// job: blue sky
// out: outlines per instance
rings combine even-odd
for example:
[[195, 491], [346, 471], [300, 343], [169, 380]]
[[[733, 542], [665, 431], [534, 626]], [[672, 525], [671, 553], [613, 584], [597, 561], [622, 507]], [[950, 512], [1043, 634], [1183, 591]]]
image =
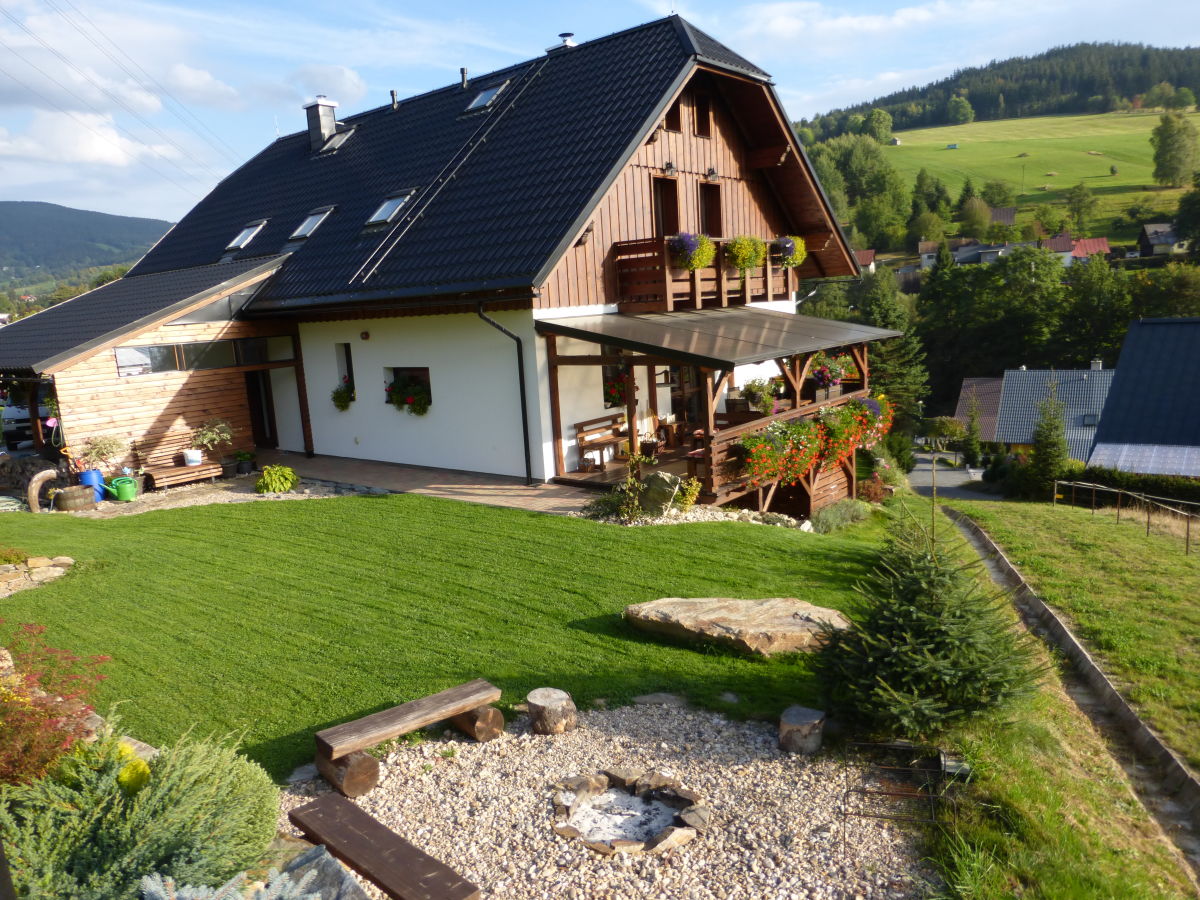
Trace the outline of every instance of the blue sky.
[[339, 101], [342, 114], [382, 105], [393, 88], [403, 97], [454, 82], [462, 65], [477, 75], [539, 54], [566, 30], [587, 41], [676, 11], [773, 74], [792, 119], [946, 76], [956, 69], [1079, 41], [1133, 41], [1165, 46], [1200, 45], [1200, 18], [1192, 0], [1160, 0], [1152, 17], [1137, 14], [1127, 0], [943, 0], [737, 3], [712, 0], [607, 0], [601, 3], [508, 2], [502, 5], [465, 0], [442, 4], [346, 0], [339, 3], [134, 0], [0, 0], [0, 199], [41, 200], [112, 213], [178, 219], [223, 176], [276, 137], [303, 128], [302, 104], [319, 92]]

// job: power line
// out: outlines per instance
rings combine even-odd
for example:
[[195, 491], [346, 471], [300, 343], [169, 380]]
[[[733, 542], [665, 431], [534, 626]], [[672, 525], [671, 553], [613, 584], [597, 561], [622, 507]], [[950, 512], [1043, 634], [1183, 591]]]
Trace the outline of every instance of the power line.
[[[0, 13], [82, 77], [86, 81], [94, 86], [113, 102], [117, 104], [147, 128], [160, 137], [182, 155], [217, 179], [223, 178], [222, 174], [197, 158], [186, 149], [144, 118], [120, 97], [107, 89], [63, 54], [44, 40], [8, 11], [0, 8]], [[187, 171], [180, 167], [180, 171]]]
[[[179, 109], [169, 105], [165, 107], [194, 133], [217, 151], [223, 153], [235, 164], [242, 163], [242, 155], [206, 124], [169, 90], [124, 50], [92, 20], [69, 0], [61, 0], [69, 7], [131, 64], [139, 71], [146, 81], [160, 93], [171, 100]], [[105, 55], [127, 75], [137, 83], [139, 78], [105, 47], [95, 40], [89, 32], [82, 28], [51, 0], [45, 0], [48, 6]], [[178, 110], [186, 114], [195, 124], [190, 124]], [[196, 126], [209, 133], [207, 138]]]
[[[107, 135], [97, 130], [71, 110], [67, 109], [2, 67], [0, 67], [0, 72], [22, 87], [48, 104], [74, 120], [78, 124], [105, 142], [113, 146], [123, 153], [128, 152]], [[155, 174], [165, 179], [184, 191], [199, 199], [202, 195], [151, 165], [149, 161], [139, 156], [133, 155], [134, 159]], [[51, 80], [61, 88], [62, 84], [35, 65], [30, 63], [32, 67]], [[0, 44], [15, 55], [15, 51], [0, 39]]]

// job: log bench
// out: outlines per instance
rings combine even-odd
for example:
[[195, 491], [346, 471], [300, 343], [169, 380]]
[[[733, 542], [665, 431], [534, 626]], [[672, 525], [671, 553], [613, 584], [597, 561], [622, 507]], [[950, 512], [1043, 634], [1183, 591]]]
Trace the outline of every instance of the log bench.
[[382, 889], [386, 895], [397, 900], [474, 900], [481, 896], [479, 888], [465, 880], [455, 871], [402, 838], [348, 800], [335, 794], [327, 794], [314, 801], [289, 812], [289, 819], [312, 843], [324, 845], [329, 853]]
[[477, 740], [486, 741], [498, 736], [503, 730], [503, 718], [500, 711], [489, 705], [500, 698], [501, 690], [480, 678], [465, 684], [317, 732], [315, 736], [316, 750], [315, 762], [318, 770], [336, 790], [348, 797], [359, 797], [373, 788], [379, 781], [379, 762], [364, 750], [402, 735], [448, 719], [458, 728]]
[[182, 451], [192, 447], [192, 432], [175, 432], [140, 439], [132, 444], [132, 451], [137, 466], [143, 469], [155, 489], [207, 479], [215, 480], [223, 471], [221, 464], [206, 460], [198, 466], [186, 466], [182, 460]]
[[586, 453], [596, 451], [598, 459], [598, 467], [601, 472], [605, 470], [604, 451], [608, 448], [615, 448], [629, 439], [624, 433], [626, 418], [624, 413], [615, 413], [575, 423], [574, 427], [579, 459], [582, 468]]

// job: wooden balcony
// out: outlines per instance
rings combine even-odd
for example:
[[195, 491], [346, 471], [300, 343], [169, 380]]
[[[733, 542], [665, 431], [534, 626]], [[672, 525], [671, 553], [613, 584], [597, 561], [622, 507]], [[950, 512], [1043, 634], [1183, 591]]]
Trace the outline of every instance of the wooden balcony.
[[789, 299], [796, 288], [795, 269], [780, 266], [777, 254], [769, 253], [762, 266], [746, 272], [743, 280], [741, 272], [727, 263], [724, 256], [727, 240], [713, 239], [717, 249], [713, 266], [693, 271], [675, 266], [667, 237], [616, 242], [613, 246], [618, 282], [619, 308], [622, 313], [664, 312], [743, 305], [747, 303]]

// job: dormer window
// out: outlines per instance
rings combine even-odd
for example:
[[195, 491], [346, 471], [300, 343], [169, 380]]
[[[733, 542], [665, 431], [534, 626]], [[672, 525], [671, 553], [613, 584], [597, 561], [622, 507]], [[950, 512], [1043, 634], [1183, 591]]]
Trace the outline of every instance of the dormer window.
[[489, 106], [495, 99], [505, 88], [509, 82], [505, 81], [503, 83], [482, 89], [471, 102], [466, 109], [467, 112], [483, 109]]
[[388, 223], [392, 220], [412, 195], [414, 191], [410, 190], [405, 192], [391, 196], [385, 200], [366, 222], [368, 226]]
[[308, 238], [320, 225], [331, 212], [334, 208], [333, 205], [312, 210], [308, 215], [290, 236], [289, 240], [298, 240]]
[[247, 223], [232, 241], [227, 245], [226, 250], [237, 250], [246, 247], [258, 233], [266, 223], [267, 219], [263, 219]]

